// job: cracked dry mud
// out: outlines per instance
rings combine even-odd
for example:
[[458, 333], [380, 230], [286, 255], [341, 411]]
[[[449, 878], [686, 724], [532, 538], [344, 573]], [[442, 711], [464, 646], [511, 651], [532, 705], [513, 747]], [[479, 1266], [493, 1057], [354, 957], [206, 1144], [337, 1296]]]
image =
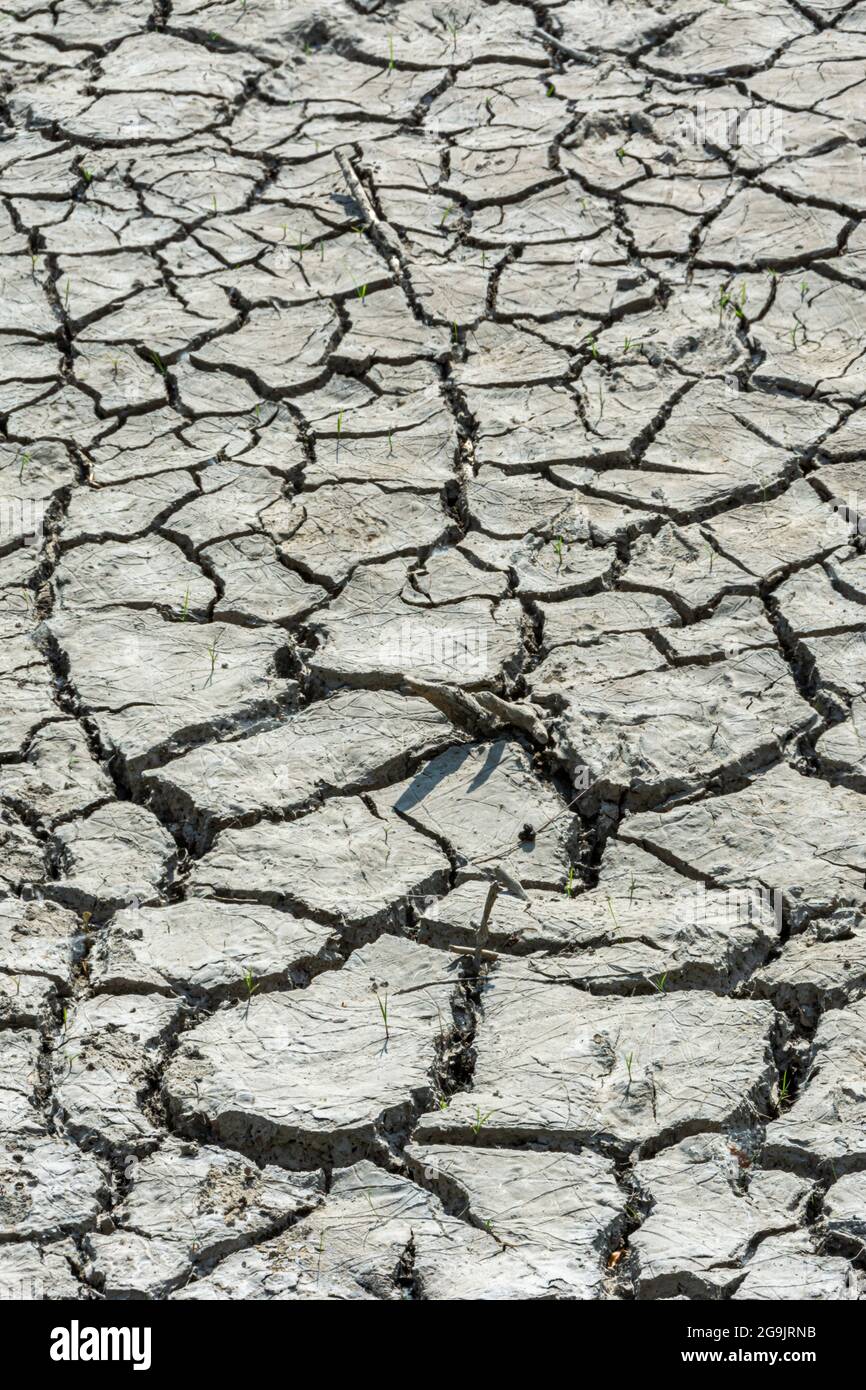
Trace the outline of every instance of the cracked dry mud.
[[11, 0], [0, 42], [0, 1292], [53, 1299], [857, 1300], [866, 1297], [866, 8], [862, 0], [547, 0], [327, 0]]

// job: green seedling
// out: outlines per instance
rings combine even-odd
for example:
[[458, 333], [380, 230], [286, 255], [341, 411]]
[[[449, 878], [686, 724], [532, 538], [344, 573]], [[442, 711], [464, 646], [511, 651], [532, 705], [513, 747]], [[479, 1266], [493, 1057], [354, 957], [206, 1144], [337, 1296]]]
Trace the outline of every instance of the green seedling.
[[626, 1055], [624, 1059], [628, 1075], [628, 1085], [631, 1086], [633, 1078], [632, 1070], [633, 1066], [634, 1055], [633, 1051]]
[[494, 1112], [492, 1110], [482, 1114], [480, 1107], [476, 1107], [476, 1115], [475, 1119], [470, 1126], [476, 1138], [486, 1122]]
[[[744, 316], [741, 308], [723, 286], [719, 292], [719, 323], [722, 323], [724, 311], [728, 308], [741, 320]], [[745, 283], [741, 288], [741, 303], [745, 302]]]
[[393, 455], [393, 446], [392, 433], [389, 429], [388, 435], [389, 455]]
[[631, 879], [629, 893], [629, 903], [631, 904], [634, 898], [635, 882], [635, 878], [633, 873]]
[[782, 1074], [780, 1082], [779, 1093], [779, 1099], [780, 1105], [785, 1104], [790, 1100], [791, 1094], [791, 1089], [790, 1080], [786, 1069]]
[[166, 376], [167, 370], [159, 354], [155, 350], [150, 350], [149, 355], [157, 371], [164, 377]]
[[657, 981], [650, 979], [650, 982], [657, 991], [661, 994], [665, 993], [667, 977], [667, 972], [664, 972]]
[[616, 930], [619, 930], [619, 925], [613, 909], [612, 902], [609, 894], [606, 898], [607, 906]]
[[190, 602], [190, 596], [189, 587], [187, 587], [181, 606], [180, 619], [183, 623], [188, 619]]
[[557, 558], [557, 566], [559, 571], [561, 571], [563, 562], [563, 553], [564, 543], [561, 536], [555, 539], [553, 543], [554, 550]]
[[447, 1110], [450, 1104], [450, 1099], [446, 1097], [440, 1097], [438, 1104], [441, 1112]]
[[211, 685], [214, 677], [216, 660], [218, 654], [217, 650], [218, 640], [216, 636], [211, 645], [206, 648], [210, 661], [210, 671], [207, 679], [205, 683], [205, 688]]
[[212, 196], [212, 202], [213, 212], [217, 214], [217, 201], [215, 193]]
[[379, 985], [374, 982], [372, 987], [375, 995], [384, 1027], [386, 1043], [390, 1040], [389, 1023], [389, 1012], [387, 982], [382, 986], [383, 990], [383, 995], [379, 994]]
[[486, 268], [486, 251], [482, 249], [481, 264], [482, 268]]
[[254, 978], [250, 968], [246, 967], [244, 971], [243, 978], [244, 984], [247, 990], [247, 995], [248, 1001], [252, 999], [253, 994], [259, 989], [259, 985]]
[[800, 283], [800, 293], [801, 301], [804, 300], [809, 291], [809, 285], [805, 280]]
[[450, 204], [445, 208], [438, 226], [443, 227], [447, 219], [454, 210], [454, 204]]
[[623, 165], [626, 154], [624, 147], [619, 147], [615, 153], [617, 158], [621, 165]]
[[593, 359], [598, 360], [599, 355], [597, 342], [596, 338], [593, 336], [589, 338], [590, 349]]
[[338, 414], [337, 421], [337, 436], [339, 440], [341, 434], [343, 421], [344, 411], [340, 410]]
[[19, 456], [20, 460], [20, 464], [18, 474], [19, 482], [23, 477], [24, 469], [31, 461], [29, 453], [24, 452]]
[[546, 94], [549, 97], [554, 97], [556, 94], [556, 90], [553, 82], [549, 82], [547, 87]]
[[574, 866], [570, 864], [566, 885], [564, 891], [566, 896], [569, 898], [573, 897], [575, 882], [575, 877]]
[[394, 70], [394, 43], [393, 36], [389, 36], [388, 42], [389, 46], [389, 55], [388, 70], [389, 74]]
[[356, 294], [362, 305], [364, 304], [367, 293], [367, 283], [362, 286], [357, 287]]
[[452, 340], [455, 345], [459, 343], [459, 332], [457, 323], [453, 321], [452, 326]]
[[631, 338], [627, 336], [624, 340], [623, 350], [627, 354], [631, 351], [632, 343]]

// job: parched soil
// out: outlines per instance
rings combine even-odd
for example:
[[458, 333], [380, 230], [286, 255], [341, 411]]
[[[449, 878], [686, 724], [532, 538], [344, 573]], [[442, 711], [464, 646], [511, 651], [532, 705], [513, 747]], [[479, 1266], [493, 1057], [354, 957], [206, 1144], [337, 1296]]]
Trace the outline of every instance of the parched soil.
[[866, 1294], [866, 7], [862, 0], [442, 0], [9, 0], [0, 33], [0, 1295], [57, 1299], [844, 1300]]

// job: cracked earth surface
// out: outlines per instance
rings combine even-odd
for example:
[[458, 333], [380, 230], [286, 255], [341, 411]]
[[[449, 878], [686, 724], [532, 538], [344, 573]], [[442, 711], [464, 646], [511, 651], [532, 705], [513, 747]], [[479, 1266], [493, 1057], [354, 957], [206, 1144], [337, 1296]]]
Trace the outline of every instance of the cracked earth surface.
[[443, 0], [12, 0], [0, 22], [0, 1283], [10, 1296], [87, 1299], [857, 1299], [866, 1296], [866, 35], [863, 0]]

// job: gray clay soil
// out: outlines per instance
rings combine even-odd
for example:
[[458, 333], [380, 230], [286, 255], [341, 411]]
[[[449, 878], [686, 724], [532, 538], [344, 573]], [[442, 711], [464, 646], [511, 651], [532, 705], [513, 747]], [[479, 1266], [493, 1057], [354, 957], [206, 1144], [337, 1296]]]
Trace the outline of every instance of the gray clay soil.
[[866, 176], [866, 4], [850, 0], [442, 0], [10, 0], [0, 38], [0, 1287], [55, 1299], [859, 1299], [866, 1288]]

